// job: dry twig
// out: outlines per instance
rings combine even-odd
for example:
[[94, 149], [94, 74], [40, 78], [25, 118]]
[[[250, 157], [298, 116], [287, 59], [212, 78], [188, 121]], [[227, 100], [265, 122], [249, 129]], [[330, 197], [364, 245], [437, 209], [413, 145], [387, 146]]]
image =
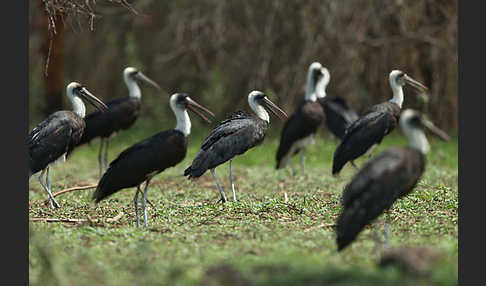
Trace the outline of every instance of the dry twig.
[[[80, 186], [68, 188], [60, 191], [53, 194], [53, 197], [55, 197], [61, 194], [74, 191], [81, 190], [85, 190], [95, 188], [97, 187], [97, 184], [94, 185]], [[44, 204], [48, 204], [49, 203], [49, 199], [46, 199], [44, 202]]]
[[[87, 219], [76, 219], [56, 218], [41, 218], [37, 217], [31, 218], [28, 220], [35, 222], [58, 222], [77, 223], [83, 223], [87, 222], [92, 223], [102, 222], [102, 220], [98, 219], [93, 219], [88, 216], [90, 215], [87, 215]], [[122, 218], [124, 214], [123, 210], [119, 214], [112, 218], [110, 218], [106, 219], [106, 222], [115, 222]]]

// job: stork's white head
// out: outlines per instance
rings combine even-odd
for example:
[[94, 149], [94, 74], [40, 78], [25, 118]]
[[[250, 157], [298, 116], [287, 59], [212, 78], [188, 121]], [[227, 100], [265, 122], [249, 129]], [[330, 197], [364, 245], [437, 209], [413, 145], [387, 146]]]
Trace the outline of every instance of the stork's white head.
[[266, 107], [273, 113], [282, 120], [288, 117], [286, 113], [268, 99], [266, 94], [260, 91], [255, 90], [250, 92], [248, 96], [248, 102], [253, 111], [256, 113], [259, 118], [269, 123], [269, 115], [266, 111], [264, 107]]
[[72, 82], [66, 86], [66, 94], [71, 101], [73, 106], [73, 112], [77, 114], [81, 117], [84, 118], [86, 111], [85, 104], [84, 106], [83, 99], [85, 100], [96, 108], [103, 112], [109, 108], [100, 100], [79, 83], [75, 82]]
[[392, 89], [397, 87], [401, 87], [405, 85], [405, 84], [409, 84], [420, 92], [425, 92], [429, 89], [421, 83], [412, 78], [403, 72], [399, 70], [392, 70], [389, 75], [389, 82]]
[[443, 131], [436, 127], [432, 122], [427, 119], [423, 113], [410, 109], [405, 109], [401, 114], [399, 123], [402, 130], [409, 140], [409, 144], [411, 147], [421, 151], [424, 154], [428, 152], [430, 148], [430, 146], [425, 135], [424, 130], [428, 130], [434, 135], [445, 141], [449, 140], [449, 136]]
[[80, 88], [83, 86], [80, 83], [76, 82], [72, 82], [68, 84], [66, 89], [66, 93], [68, 97], [72, 97], [75, 96], [74, 91], [74, 89]]
[[326, 95], [326, 88], [330, 80], [330, 73], [327, 68], [323, 67], [319, 62], [313, 62], [309, 67], [307, 75], [306, 92], [305, 99], [308, 100], [315, 101], [319, 98], [324, 98]]
[[422, 98], [427, 99], [427, 95], [424, 93], [429, 89], [421, 83], [415, 80], [403, 72], [399, 70], [392, 70], [389, 75], [389, 82], [393, 92], [393, 97], [390, 101], [395, 103], [401, 107], [403, 102], [403, 91], [402, 87], [406, 84], [408, 84], [416, 89], [422, 97]]
[[128, 82], [133, 81], [134, 81], [134, 77], [137, 72], [138, 74], [138, 70], [136, 68], [132, 67], [126, 67], [123, 72], [123, 75], [125, 83], [128, 85]]
[[389, 82], [391, 87], [398, 86], [404, 86], [405, 84], [405, 82], [403, 80], [403, 76], [405, 73], [399, 70], [392, 70], [389, 75]]
[[202, 114], [202, 112], [205, 112], [214, 118], [214, 114], [210, 110], [194, 101], [185, 93], [174, 93], [170, 98], [170, 104], [171, 108], [175, 114], [177, 121], [177, 125], [175, 129], [180, 131], [186, 136], [190, 135], [191, 124], [187, 109], [189, 109], [195, 113], [203, 119], [209, 123], [211, 122], [207, 117]]
[[141, 92], [136, 80], [140, 80], [147, 83], [152, 86], [159, 90], [160, 90], [160, 86], [137, 69], [133, 67], [128, 67], [124, 69], [123, 73], [124, 81], [126, 85], [129, 90], [129, 96], [135, 98], [141, 98]]

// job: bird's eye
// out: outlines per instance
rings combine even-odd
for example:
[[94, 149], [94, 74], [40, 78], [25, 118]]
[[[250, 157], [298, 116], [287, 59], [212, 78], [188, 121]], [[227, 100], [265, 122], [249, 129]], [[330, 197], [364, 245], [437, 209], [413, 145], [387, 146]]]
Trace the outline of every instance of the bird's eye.
[[177, 103], [180, 104], [187, 104], [187, 98], [188, 96], [184, 94], [180, 94], [177, 99]]
[[421, 116], [417, 115], [418, 116], [414, 116], [410, 119], [410, 123], [415, 126], [419, 126], [421, 122]]

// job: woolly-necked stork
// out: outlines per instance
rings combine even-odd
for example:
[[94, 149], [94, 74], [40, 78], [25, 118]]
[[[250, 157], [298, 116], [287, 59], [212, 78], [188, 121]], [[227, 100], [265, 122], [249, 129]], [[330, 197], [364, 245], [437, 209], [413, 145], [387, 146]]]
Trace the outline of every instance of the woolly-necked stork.
[[383, 138], [393, 130], [398, 124], [400, 113], [404, 98], [403, 87], [406, 83], [417, 89], [422, 95], [428, 88], [403, 72], [398, 70], [393, 70], [389, 75], [389, 81], [393, 94], [392, 99], [386, 102], [372, 106], [359, 119], [355, 121], [347, 128], [343, 139], [334, 152], [332, 174], [336, 176], [349, 160], [357, 168], [353, 161], [367, 152], [371, 155], [374, 147], [381, 142]]
[[307, 147], [315, 142], [314, 138], [318, 128], [324, 119], [324, 111], [317, 99], [325, 98], [326, 94], [325, 89], [330, 79], [330, 72], [318, 62], [314, 62], [309, 67], [307, 75], [306, 91], [304, 99], [298, 106], [296, 110], [285, 123], [281, 134], [280, 143], [276, 155], [276, 169], [282, 168], [289, 164], [295, 176], [295, 171], [291, 163], [291, 158], [301, 151], [301, 166], [304, 170], [304, 165], [305, 151]]
[[264, 106], [281, 119], [286, 118], [286, 113], [278, 107], [267, 98], [266, 94], [260, 91], [251, 91], [248, 96], [248, 101], [251, 108], [256, 114], [256, 116], [244, 111], [239, 111], [235, 112], [213, 129], [203, 142], [201, 147], [191, 165], [184, 172], [184, 176], [189, 176], [189, 178], [197, 178], [204, 174], [208, 168], [211, 172], [221, 195], [222, 204], [226, 202], [226, 197], [215, 173], [215, 168], [229, 160], [230, 162], [230, 177], [233, 195], [233, 199], [236, 203], [236, 193], [232, 173], [232, 160], [236, 155], [241, 155], [251, 148], [261, 143], [264, 139], [266, 131], [269, 125], [269, 115], [265, 109]]
[[117, 131], [127, 129], [133, 125], [140, 114], [141, 102], [141, 90], [136, 80], [144, 81], [160, 91], [160, 86], [134, 67], [126, 67], [123, 72], [123, 78], [129, 92], [129, 97], [117, 98], [107, 102], [109, 108], [108, 112], [101, 113], [96, 111], [87, 115], [85, 119], [86, 127], [78, 146], [86, 143], [97, 137], [101, 137], [99, 153], [98, 155], [100, 178], [103, 171], [102, 150], [105, 142], [104, 168], [107, 168], [108, 160], [108, 152], [109, 140]]
[[[342, 209], [337, 221], [337, 243], [339, 252], [351, 243], [366, 225], [370, 223], [382, 213], [390, 209], [394, 202], [412, 192], [425, 169], [426, 155], [430, 148], [423, 129], [427, 130], [445, 141], [449, 139], [448, 135], [436, 127], [418, 111], [407, 109], [402, 112], [399, 123], [403, 133], [408, 137], [409, 147], [395, 147], [387, 150], [366, 163], [363, 167], [346, 186], [342, 196]], [[389, 224], [385, 223], [385, 247], [389, 245]], [[375, 232], [375, 241], [377, 237]]]
[[176, 165], [185, 158], [187, 150], [188, 135], [190, 134], [191, 124], [187, 109], [188, 108], [207, 121], [210, 122], [199, 110], [203, 111], [214, 117], [214, 115], [211, 111], [197, 103], [184, 93], [175, 93], [170, 98], [170, 106], [175, 114], [177, 121], [175, 129], [160, 132], [131, 146], [119, 154], [117, 158], [110, 163], [109, 167], [100, 180], [96, 190], [93, 194], [93, 198], [97, 203], [118, 191], [126, 188], [137, 187], [134, 199], [134, 203], [136, 214], [136, 220], [137, 228], [140, 228], [138, 205], [138, 197], [142, 183], [145, 182], [145, 185], [142, 198], [142, 205], [144, 224], [145, 228], [147, 225], [146, 202], [148, 187], [151, 179], [156, 175], [168, 168]]
[[[77, 82], [71, 82], [67, 87], [66, 93], [73, 106], [73, 111], [58, 111], [52, 114], [33, 129], [28, 136], [29, 160], [29, 177], [42, 170], [39, 180], [42, 186], [49, 196], [51, 208], [58, 208], [59, 205], [52, 195], [49, 177], [49, 167], [51, 163], [58, 160], [63, 161], [66, 159], [66, 155], [80, 140], [85, 128], [85, 119], [86, 108], [82, 100], [83, 99], [102, 111], [106, 111], [107, 107], [103, 102], [90, 93], [87, 89]], [[47, 171], [46, 183], [43, 182], [43, 176]]]
[[319, 100], [324, 110], [325, 116], [325, 123], [328, 129], [333, 135], [341, 140], [343, 139], [346, 129], [355, 121], [359, 118], [356, 112], [349, 107], [344, 98], [335, 96], [331, 97], [327, 96]]

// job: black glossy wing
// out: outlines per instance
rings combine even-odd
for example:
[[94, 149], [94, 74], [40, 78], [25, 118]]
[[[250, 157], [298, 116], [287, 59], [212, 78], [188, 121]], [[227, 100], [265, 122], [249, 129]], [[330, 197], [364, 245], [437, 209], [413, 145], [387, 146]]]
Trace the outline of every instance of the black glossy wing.
[[326, 117], [326, 124], [329, 130], [337, 137], [341, 139], [343, 138], [347, 128], [355, 121], [359, 118], [357, 114], [348, 106], [344, 99], [339, 97], [329, 98], [325, 97], [324, 99], [320, 100], [320, 102], [324, 110]]
[[29, 166], [31, 174], [33, 174], [47, 167], [48, 164], [53, 162], [67, 152], [73, 132], [73, 127], [68, 116], [61, 111], [53, 114], [39, 124], [29, 133], [27, 141], [29, 152]]
[[218, 124], [210, 133], [205, 139], [201, 145], [201, 150], [206, 150], [212, 146], [216, 142], [222, 138], [234, 133], [238, 131], [239, 129], [252, 124], [251, 120], [253, 119], [252, 115], [247, 112], [243, 111], [237, 111], [233, 113], [229, 117]]
[[[352, 180], [346, 187], [342, 195], [342, 203], [345, 207], [349, 206], [366, 191], [384, 189], [391, 188], [394, 183], [400, 186], [403, 182], [400, 181], [400, 174], [399, 173], [400, 167], [404, 167], [403, 163], [404, 157], [402, 152], [393, 152], [388, 150], [378, 155], [365, 164], [358, 173], [354, 176]], [[399, 176], [396, 180], [392, 179], [393, 176]]]
[[215, 167], [231, 159], [237, 155], [242, 154], [254, 146], [260, 143], [264, 139], [267, 123], [265, 122], [259, 122], [257, 118], [242, 116], [237, 116], [225, 120], [214, 129], [203, 142], [201, 148], [198, 152], [190, 167], [185, 170], [184, 175], [192, 177], [199, 177], [207, 170]]
[[78, 145], [81, 145], [86, 143], [97, 137], [108, 137], [115, 132], [120, 130], [129, 128], [136, 120], [140, 112], [141, 104], [139, 100], [126, 97], [127, 98], [121, 98], [115, 99], [107, 103], [108, 111], [102, 112], [97, 110], [89, 114], [85, 117], [86, 127], [82, 138]]
[[389, 209], [397, 199], [411, 191], [420, 177], [423, 171], [423, 157], [416, 152], [410, 152], [408, 148], [399, 147], [388, 150], [382, 153], [370, 161], [355, 175], [350, 183], [346, 187], [343, 193], [342, 200], [342, 209], [337, 221], [337, 238], [338, 250], [341, 250], [351, 243], [366, 225], [370, 223], [385, 211]]
[[[288, 153], [295, 142], [308, 136], [316, 133], [318, 128], [324, 119], [324, 112], [319, 103], [315, 103], [303, 101], [296, 110], [285, 123], [281, 133], [279, 146], [276, 154], [277, 168], [280, 166], [280, 162]], [[295, 153], [298, 153], [298, 149]]]
[[386, 134], [390, 133], [390, 125], [397, 125], [390, 122], [396, 119], [388, 113], [382, 112], [372, 112], [358, 119], [349, 126], [345, 135], [342, 141], [338, 146], [334, 154], [333, 163], [333, 168], [332, 173], [335, 174], [339, 172], [346, 163], [357, 158], [362, 155], [371, 147], [375, 144], [379, 144]]
[[183, 160], [186, 154], [187, 148], [187, 138], [180, 132], [176, 130], [171, 130], [158, 133], [131, 146], [120, 153], [116, 159], [111, 162], [109, 167], [101, 179], [96, 190], [92, 197], [98, 202], [116, 192], [125, 188], [135, 187], [151, 177], [161, 172], [167, 168], [174, 166]]

